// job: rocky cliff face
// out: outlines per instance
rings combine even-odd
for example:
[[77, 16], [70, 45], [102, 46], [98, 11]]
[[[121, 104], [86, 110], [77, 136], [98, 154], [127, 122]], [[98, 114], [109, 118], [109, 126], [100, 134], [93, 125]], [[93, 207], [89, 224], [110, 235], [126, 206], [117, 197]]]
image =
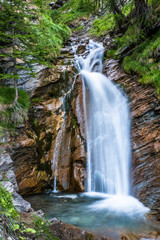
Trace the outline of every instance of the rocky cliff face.
[[64, 107], [66, 110], [66, 115], [62, 126], [59, 132], [57, 137], [53, 143], [54, 149], [52, 154], [53, 158], [53, 168], [54, 176], [56, 176], [58, 189], [64, 191], [84, 191], [84, 183], [86, 176], [86, 153], [85, 146], [86, 142], [85, 137], [85, 126], [83, 112], [83, 105], [82, 86], [82, 82], [79, 76], [75, 83], [73, 91], [65, 98]]
[[104, 73], [122, 87], [128, 96], [130, 104], [131, 117], [132, 125], [131, 133], [132, 149], [131, 179], [132, 185], [132, 194], [136, 197], [152, 210], [152, 214], [155, 214], [158, 219], [160, 215], [160, 206], [159, 202], [160, 192], [159, 188], [160, 178], [160, 126], [160, 120], [160, 107], [158, 99], [154, 92], [154, 88], [140, 85], [136, 77], [131, 77], [127, 75], [121, 70], [117, 61], [113, 60], [106, 60], [104, 63]]
[[12, 192], [13, 199], [13, 203], [17, 210], [20, 211], [25, 212], [29, 212], [33, 210], [31, 207], [30, 203], [29, 203], [22, 198], [18, 193], [18, 187], [14, 170], [13, 162], [10, 156], [5, 152], [3, 152], [0, 156], [0, 181], [3, 179], [7, 179], [2, 181], [2, 186], [7, 189], [11, 194]]
[[[28, 116], [28, 120], [24, 126], [17, 128], [18, 136], [16, 140], [16, 146], [13, 147], [12, 157], [14, 161], [15, 171], [17, 181], [19, 188], [20, 195], [26, 195], [40, 192], [47, 188], [53, 188], [53, 182], [56, 176], [57, 182], [57, 189], [64, 191], [84, 191], [84, 182], [86, 174], [86, 161], [85, 138], [82, 97], [82, 89], [81, 80], [78, 78], [75, 83], [73, 89], [71, 90], [74, 78], [74, 73], [73, 66], [68, 63], [69, 61], [64, 65], [62, 65], [62, 60], [59, 61], [54, 69], [45, 68], [37, 74], [37, 80], [30, 86], [29, 82], [22, 85], [30, 94], [31, 98], [31, 105]], [[64, 54], [68, 53], [68, 49], [64, 50]]]
[[[73, 57], [73, 54], [68, 55], [69, 49], [63, 49], [65, 59], [60, 59], [54, 69], [45, 68], [40, 70], [37, 75], [37, 79], [31, 86], [28, 81], [23, 84], [32, 97], [32, 102], [25, 128], [18, 128], [19, 137], [16, 139], [17, 143], [13, 150], [12, 157], [14, 161], [15, 171], [20, 193], [24, 195], [40, 192], [47, 188], [53, 188], [53, 182], [56, 177], [56, 188], [62, 191], [84, 191], [86, 173], [86, 147], [85, 126], [83, 113], [82, 94], [82, 83], [80, 78], [78, 77], [72, 90], [71, 89], [74, 79], [73, 66], [68, 63], [71, 61], [66, 59]], [[160, 157], [160, 143], [159, 116], [160, 108], [158, 99], [154, 93], [154, 89], [150, 87], [144, 87], [140, 85], [135, 77], [130, 77], [121, 70], [117, 61], [113, 60], [106, 60], [104, 63], [104, 73], [122, 87], [128, 96], [130, 104], [132, 123], [132, 164], [131, 169], [132, 177], [132, 194], [141, 200], [147, 206], [151, 208], [153, 214], [160, 215], [159, 197], [160, 165], [159, 159]], [[84, 44], [78, 48], [84, 52]]]

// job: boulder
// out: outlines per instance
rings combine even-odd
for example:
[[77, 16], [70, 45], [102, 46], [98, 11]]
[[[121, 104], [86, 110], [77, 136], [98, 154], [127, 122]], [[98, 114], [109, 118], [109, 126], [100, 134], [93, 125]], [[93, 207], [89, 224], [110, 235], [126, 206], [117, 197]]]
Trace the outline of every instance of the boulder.
[[22, 198], [18, 193], [19, 190], [18, 187], [15, 174], [14, 171], [13, 162], [11, 158], [8, 153], [4, 152], [0, 155], [0, 173], [2, 184], [3, 187], [12, 194], [13, 200], [13, 204], [18, 211], [25, 212], [29, 212], [33, 210], [31, 207], [30, 203], [29, 203]]

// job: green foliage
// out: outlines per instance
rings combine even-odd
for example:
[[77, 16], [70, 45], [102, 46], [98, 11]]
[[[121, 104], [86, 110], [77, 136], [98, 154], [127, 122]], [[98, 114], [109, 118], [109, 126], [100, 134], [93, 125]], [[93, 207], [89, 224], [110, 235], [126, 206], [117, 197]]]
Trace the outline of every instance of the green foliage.
[[122, 52], [124, 48], [130, 47], [138, 45], [141, 41], [145, 39], [146, 36], [142, 29], [138, 28], [137, 27], [136, 25], [133, 25], [129, 26], [127, 30], [123, 36], [121, 37], [116, 36], [115, 38], [115, 42], [117, 50], [116, 54], [118, 55]]
[[[31, 26], [31, 30], [33, 30], [34, 35], [33, 35], [36, 40], [36, 45], [32, 45], [32, 56], [36, 57], [36, 59], [40, 60], [41, 63], [46, 64], [46, 61], [50, 61], [54, 59], [60, 52], [60, 48], [62, 47], [63, 42], [67, 41], [71, 33], [71, 31], [66, 25], [53, 23], [52, 19], [47, 15], [43, 13], [42, 15], [41, 13], [41, 19], [39, 20], [39, 24], [35, 25], [37, 24]], [[32, 37], [31, 40], [32, 42]]]
[[134, 5], [134, 1], [132, 0], [129, 1], [124, 5], [122, 9], [122, 13], [127, 17], [135, 7]]
[[34, 215], [33, 224], [35, 230], [38, 236], [46, 236], [46, 239], [54, 240], [58, 240], [58, 239], [54, 237], [50, 231], [50, 222], [45, 219], [38, 216]]
[[77, 122], [76, 119], [77, 118], [72, 117], [71, 122], [71, 128], [74, 128], [72, 127], [77, 128], [79, 127]]
[[[99, 18], [94, 21], [93, 26], [90, 32], [90, 34], [95, 36], [98, 37], [107, 35], [109, 31], [114, 29], [117, 28], [118, 28], [118, 22], [123, 22], [123, 17], [119, 14], [114, 14], [111, 10], [111, 13], [107, 13], [107, 14]], [[133, 9], [133, 1], [134, 0], [130, 1], [122, 7], [121, 11], [124, 16], [128, 16]]]
[[4, 215], [4, 213], [7, 217], [12, 218], [17, 218], [19, 216], [13, 205], [12, 200], [12, 198], [11, 193], [10, 193], [5, 189], [3, 188], [1, 182], [0, 184], [0, 215]]
[[157, 93], [160, 94], [160, 80], [159, 50], [160, 42], [159, 37], [160, 31], [151, 38], [147, 40], [149, 33], [152, 29], [155, 24], [160, 20], [160, 11], [159, 7], [160, 1], [152, 0], [148, 0], [148, 5], [144, 5], [144, 10], [147, 10], [144, 13], [140, 11], [138, 13], [136, 8], [135, 1], [132, 0], [128, 1], [121, 1], [120, 4], [118, 0], [110, 1], [112, 0], [107, 0], [106, 5], [109, 12], [101, 17], [95, 20], [91, 29], [90, 34], [99, 37], [105, 37], [108, 33], [115, 32], [115, 35], [112, 42], [112, 47], [105, 53], [105, 57], [109, 57], [117, 59], [123, 59], [124, 55], [129, 53], [132, 55], [124, 57], [123, 65], [125, 70], [129, 73], [136, 73], [140, 78], [140, 82], [146, 84], [153, 84], [156, 88]]
[[32, 98], [31, 101], [33, 103], [39, 102], [43, 100], [43, 98]]
[[13, 204], [12, 199], [11, 193], [10, 193], [4, 188], [3, 188], [1, 182], [0, 185], [0, 229], [2, 237], [3, 240], [11, 238], [14, 239], [28, 240], [31, 239], [38, 239], [43, 236], [43, 239], [58, 240], [52, 234], [50, 230], [50, 224], [46, 219], [39, 217], [35, 215], [33, 218], [31, 215], [31, 218], [29, 222], [25, 223], [22, 218], [20, 219], [19, 215]]
[[77, 33], [82, 31], [84, 28], [84, 26], [80, 26], [74, 29], [72, 30]]
[[17, 124], [23, 123], [24, 121], [27, 117], [27, 113], [30, 103], [28, 94], [24, 91], [20, 89], [18, 91], [19, 95], [18, 102], [17, 104], [13, 106], [12, 104], [14, 99], [15, 92], [14, 88], [13, 88], [6, 86], [0, 86], [0, 104], [3, 104], [4, 109], [0, 111], [0, 126], [6, 128], [13, 129], [15, 128]]
[[[69, 0], [71, 1], [67, 1], [61, 8], [52, 11], [51, 15], [53, 22], [63, 24], [69, 24], [67, 25], [73, 24], [74, 21], [81, 17], [85, 16], [89, 16], [93, 9], [92, 8], [92, 4], [85, 4], [89, 1], [85, 0], [81, 1], [77, 0]], [[94, 2], [90, 0], [89, 3]], [[83, 5], [82, 3], [83, 1]]]
[[[15, 93], [15, 89], [12, 87], [4, 86], [0, 86], [0, 104], [12, 104], [14, 99]], [[29, 107], [29, 98], [28, 94], [24, 91], [20, 89], [18, 90], [19, 94], [18, 103], [21, 104], [22, 107], [27, 110]]]
[[114, 28], [115, 26], [115, 22], [116, 24], [115, 19], [113, 13], [110, 13], [105, 16], [98, 19], [94, 21], [93, 26], [93, 27], [90, 32], [91, 35], [94, 35], [98, 37], [102, 36], [107, 35], [108, 31]]
[[160, 50], [160, 31], [158, 31], [158, 33], [154, 35], [155, 36], [150, 39], [149, 39], [142, 43], [137, 47], [131, 56], [128, 56], [124, 58], [123, 63], [124, 69], [129, 73], [137, 73], [140, 78], [140, 82], [144, 84], [153, 84], [156, 88], [157, 93], [160, 94], [160, 64], [159, 52]]
[[[4, 80], [8, 78], [17, 80], [19, 78], [18, 73], [20, 69], [29, 71], [31, 75], [33, 75], [32, 68], [32, 64], [36, 62], [50, 66], [50, 65], [54, 58], [56, 58], [59, 53], [63, 43], [68, 40], [71, 33], [70, 29], [66, 26], [61, 24], [54, 24], [47, 12], [43, 12], [41, 7], [34, 5], [34, 1], [28, 4], [25, 0], [13, 0], [9, 2], [4, 0], [1, 4], [2, 6], [1, 14], [0, 27], [0, 42], [3, 44], [3, 52], [1, 52], [1, 57], [7, 57], [11, 59], [14, 63], [14, 67], [10, 73], [6, 72], [5, 69], [1, 70], [0, 75], [0, 79]], [[15, 61], [18, 59], [22, 60], [25, 64], [19, 64]], [[35, 1], [40, 4], [43, 1]], [[8, 47], [12, 47], [10, 51], [8, 51]], [[7, 51], [4, 51], [5, 47]]]

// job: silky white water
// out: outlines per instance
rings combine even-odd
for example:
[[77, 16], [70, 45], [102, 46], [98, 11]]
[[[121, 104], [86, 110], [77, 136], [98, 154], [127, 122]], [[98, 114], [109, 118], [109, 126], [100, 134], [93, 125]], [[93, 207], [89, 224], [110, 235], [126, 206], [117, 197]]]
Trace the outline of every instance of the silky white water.
[[76, 60], [79, 71], [83, 79], [83, 90], [85, 115], [87, 142], [88, 164], [87, 192], [99, 192], [111, 194], [118, 194], [129, 195], [129, 173], [130, 151], [130, 125], [128, 105], [127, 99], [118, 87], [115, 86], [112, 81], [101, 73], [102, 71], [103, 46], [92, 41], [89, 41], [89, 48], [90, 52], [86, 58], [76, 57]]
[[67, 194], [56, 191], [56, 173], [58, 166], [58, 160], [61, 149], [62, 139], [65, 135], [64, 131], [65, 121], [58, 133], [52, 167], [55, 174], [55, 179], [54, 191], [39, 195], [33, 196], [29, 196], [30, 201], [35, 210], [42, 209], [49, 219], [56, 217], [65, 222], [82, 228], [90, 231], [94, 231], [103, 235], [111, 236], [107, 234], [117, 231], [125, 233], [132, 232], [150, 232], [155, 229], [160, 229], [146, 220], [145, 215], [149, 210], [137, 199], [129, 195], [129, 179], [130, 145], [130, 125], [127, 99], [120, 89], [112, 83], [110, 79], [101, 74], [102, 70], [102, 65], [103, 49], [102, 45], [90, 41], [88, 49], [90, 52], [86, 58], [79, 57], [75, 55], [76, 61], [76, 65], [82, 78], [83, 82], [84, 111], [86, 124], [87, 148], [88, 154], [88, 164], [87, 162], [88, 173], [87, 184], [85, 193], [71, 194]]

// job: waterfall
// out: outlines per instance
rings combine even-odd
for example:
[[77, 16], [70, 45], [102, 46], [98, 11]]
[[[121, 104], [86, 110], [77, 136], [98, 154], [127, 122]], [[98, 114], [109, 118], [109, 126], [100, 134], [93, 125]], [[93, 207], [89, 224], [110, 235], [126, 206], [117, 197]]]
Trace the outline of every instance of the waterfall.
[[61, 146], [62, 139], [65, 129], [65, 118], [64, 121], [61, 127], [58, 132], [55, 144], [55, 147], [53, 155], [52, 164], [52, 170], [54, 173], [53, 189], [53, 193], [54, 191], [56, 194], [57, 190], [57, 184], [58, 170], [57, 172], [58, 168], [58, 162], [60, 154]]
[[130, 125], [128, 103], [127, 99], [123, 92], [108, 78], [102, 74], [102, 62], [104, 49], [102, 45], [94, 42], [90, 40], [88, 48], [89, 53], [86, 58], [81, 56], [75, 56], [76, 65], [80, 75], [82, 76], [83, 84], [83, 93], [84, 111], [86, 127], [87, 149], [88, 158], [87, 163], [88, 176], [87, 181], [87, 192], [98, 192], [116, 195], [129, 195], [129, 173], [130, 151]]

